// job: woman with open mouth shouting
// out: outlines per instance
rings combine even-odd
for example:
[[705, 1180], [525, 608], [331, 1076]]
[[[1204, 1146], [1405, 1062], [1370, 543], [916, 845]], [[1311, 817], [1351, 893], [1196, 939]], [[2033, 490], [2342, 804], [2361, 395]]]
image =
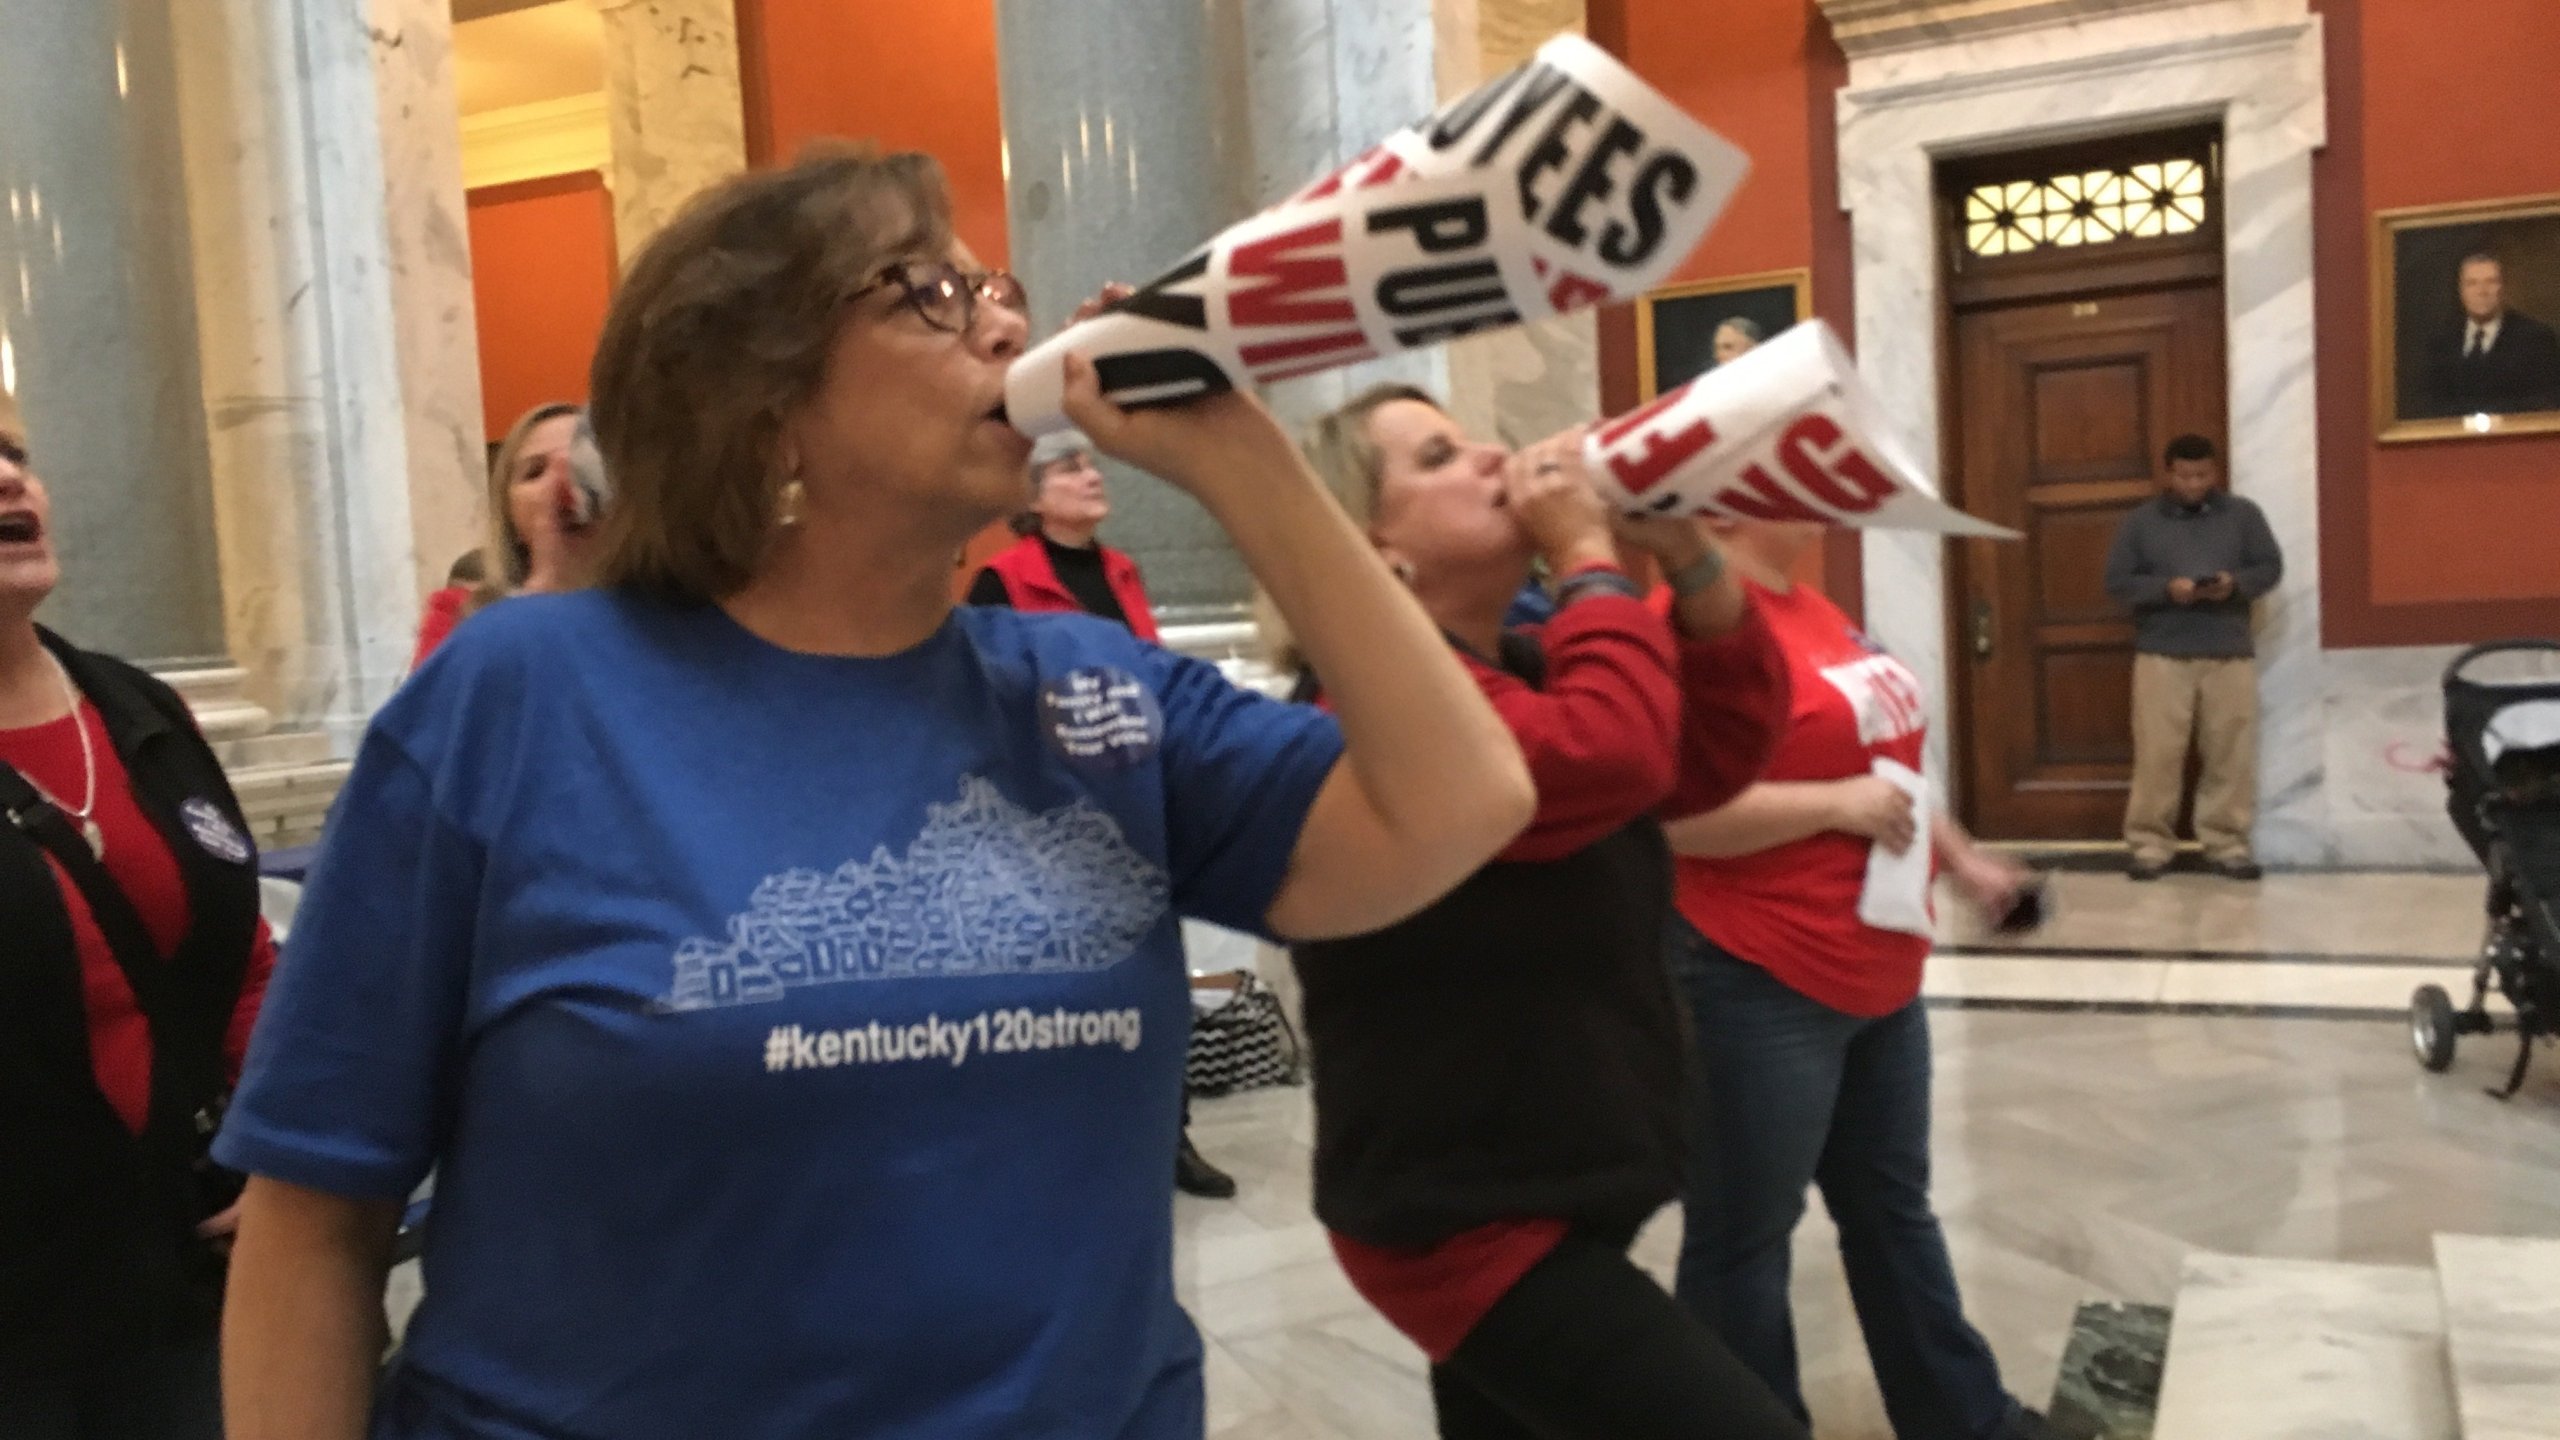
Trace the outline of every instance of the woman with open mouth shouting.
[[0, 857], [0, 1435], [36, 1439], [219, 1440], [216, 1327], [239, 1181], [206, 1158], [267, 983], [275, 947], [259, 915], [256, 854], [225, 774], [176, 692], [134, 666], [76, 646], [33, 619], [61, 578], [48, 496], [13, 425], [0, 425]]

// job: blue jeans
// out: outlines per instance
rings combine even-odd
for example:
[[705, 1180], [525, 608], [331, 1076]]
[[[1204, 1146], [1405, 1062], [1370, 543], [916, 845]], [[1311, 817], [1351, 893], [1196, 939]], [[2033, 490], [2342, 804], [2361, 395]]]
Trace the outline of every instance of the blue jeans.
[[1930, 1054], [1926, 1011], [1919, 1000], [1882, 1019], [1865, 1019], [1825, 1007], [1717, 946], [1675, 915], [1667, 932], [1668, 963], [1693, 1016], [1699, 1060], [1691, 1103], [1691, 1152], [1676, 1293], [1801, 1419], [1804, 1415], [1790, 1302], [1791, 1242], [1810, 1184], [1817, 1185], [1837, 1226], [1844, 1268], [1875, 1375], [1898, 1440], [1993, 1440], [2009, 1431], [2020, 1409], [2001, 1384], [1993, 1353], [1964, 1316], [1945, 1241], [1929, 1200]]

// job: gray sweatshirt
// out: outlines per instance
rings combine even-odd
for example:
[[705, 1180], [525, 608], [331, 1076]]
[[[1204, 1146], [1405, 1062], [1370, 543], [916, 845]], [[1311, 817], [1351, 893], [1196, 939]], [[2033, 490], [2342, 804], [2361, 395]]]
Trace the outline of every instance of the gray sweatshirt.
[[[2106, 564], [2105, 587], [2109, 595], [2135, 612], [2137, 650], [2142, 653], [2189, 658], [2238, 658], [2255, 654], [2250, 625], [2250, 603], [2275, 588], [2282, 574], [2282, 554], [2259, 508], [2248, 500], [2217, 489], [2196, 507], [2188, 507], [2166, 492], [2128, 513], [2117, 533]], [[2176, 604], [2168, 596], [2167, 583], [2178, 576], [2203, 581], [2225, 571], [2233, 577], [2235, 594], [2229, 600]]]

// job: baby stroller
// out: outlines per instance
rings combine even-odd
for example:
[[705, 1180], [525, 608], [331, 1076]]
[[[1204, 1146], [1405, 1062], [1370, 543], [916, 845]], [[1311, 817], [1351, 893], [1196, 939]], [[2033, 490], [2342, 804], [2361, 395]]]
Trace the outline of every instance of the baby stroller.
[[2485, 1002], [2492, 980], [2516, 1012], [2519, 1049], [2505, 1088], [2490, 1094], [2509, 1099], [2522, 1085], [2537, 1037], [2560, 1033], [2560, 642], [2517, 640], [2475, 646], [2449, 665], [2444, 680], [2450, 818], [2488, 871], [2486, 932], [2467, 1009], [2457, 1012], [2441, 985], [2419, 986], [2411, 1002], [2411, 1035], [2419, 1060], [2427, 1070], [2441, 1072], [2451, 1064], [2458, 1036], [2494, 1030]]

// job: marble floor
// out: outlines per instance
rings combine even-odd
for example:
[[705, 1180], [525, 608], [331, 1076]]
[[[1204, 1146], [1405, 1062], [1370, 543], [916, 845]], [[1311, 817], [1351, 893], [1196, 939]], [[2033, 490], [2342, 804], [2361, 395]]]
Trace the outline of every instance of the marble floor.
[[[2543, 1065], [2512, 1104], [2480, 1093], [2504, 1068], [2498, 1047], [2467, 1049], [2447, 1076], [2419, 1072], [2396, 1022], [2227, 1015], [2016, 1012], [1938, 1009], [1937, 1194], [1970, 1309], [2021, 1397], [2044, 1404], [2082, 1301], [2171, 1303], [2196, 1253], [2431, 1268], [2435, 1234], [2560, 1236], [2560, 1063]], [[1208, 1342], [1213, 1436], [1226, 1440], [1402, 1439], [1431, 1433], [1420, 1356], [1361, 1303], [1340, 1276], [1308, 1207], [1310, 1115], [1304, 1091], [1279, 1090], [1195, 1103], [1194, 1135], [1206, 1155], [1237, 1173], [1243, 1193], [1226, 1203], [1177, 1198], [1179, 1285]], [[1821, 1440], [1889, 1440], [1819, 1206], [1798, 1235], [1798, 1319], [1809, 1394]], [[1638, 1243], [1641, 1259], [1666, 1278], [1677, 1243], [1677, 1217], [1666, 1211]]]
[[2418, 985], [2437, 983], [2467, 1002], [2470, 964], [2482, 937], [2484, 880], [2478, 875], [2401, 873], [2273, 875], [2245, 885], [2202, 873], [2178, 873], [2139, 885], [2115, 873], [2066, 870], [2049, 876], [2050, 922], [2031, 935], [1989, 935], [1961, 905], [1942, 893], [1940, 948], [1930, 963], [1925, 992], [1931, 999], [1977, 1006], [2092, 1006], [2123, 1010], [2401, 1014]]

